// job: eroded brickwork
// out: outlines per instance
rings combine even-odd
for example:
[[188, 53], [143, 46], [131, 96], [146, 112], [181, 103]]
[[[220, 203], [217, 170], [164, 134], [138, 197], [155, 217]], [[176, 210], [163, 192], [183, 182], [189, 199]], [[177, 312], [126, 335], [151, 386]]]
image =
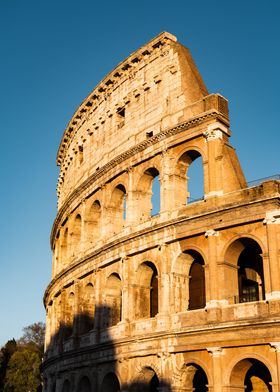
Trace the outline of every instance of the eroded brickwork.
[[[44, 297], [47, 314], [47, 332], [43, 370], [46, 392], [133, 391], [228, 391], [278, 391], [280, 372], [280, 308], [279, 245], [280, 237], [279, 180], [273, 179], [248, 187], [234, 150], [229, 142], [230, 134], [227, 100], [219, 94], [209, 94], [188, 51], [170, 33], [162, 33], [130, 56], [107, 75], [78, 108], [65, 130], [57, 156], [60, 173], [58, 184], [58, 210], [51, 236], [53, 255], [53, 275]], [[201, 159], [204, 194], [200, 200], [192, 201], [188, 174], [193, 162]], [[157, 180], [159, 184], [158, 200], [155, 204], [153, 192]], [[157, 204], [159, 213], [153, 215]]]

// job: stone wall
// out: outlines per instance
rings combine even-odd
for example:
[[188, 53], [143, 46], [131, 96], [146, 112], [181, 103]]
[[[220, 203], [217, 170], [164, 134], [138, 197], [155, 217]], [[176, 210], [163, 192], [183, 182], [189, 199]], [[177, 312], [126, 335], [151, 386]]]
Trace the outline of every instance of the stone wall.
[[[188, 51], [171, 34], [163, 33], [130, 56], [107, 75], [79, 107], [66, 128], [56, 157], [60, 168], [58, 187], [58, 212], [52, 229], [53, 275], [44, 297], [47, 314], [45, 357], [42, 367], [46, 392], [131, 391], [278, 391], [280, 370], [279, 353], [280, 290], [279, 261], [280, 221], [279, 198], [279, 180], [270, 180], [248, 188], [234, 149], [229, 142], [230, 134], [227, 101], [221, 95], [208, 93]], [[192, 178], [188, 177], [193, 163], [199, 159], [201, 163], [201, 181], [204, 191], [201, 199], [193, 201], [189, 191]], [[158, 194], [153, 194], [156, 181], [159, 186]]]

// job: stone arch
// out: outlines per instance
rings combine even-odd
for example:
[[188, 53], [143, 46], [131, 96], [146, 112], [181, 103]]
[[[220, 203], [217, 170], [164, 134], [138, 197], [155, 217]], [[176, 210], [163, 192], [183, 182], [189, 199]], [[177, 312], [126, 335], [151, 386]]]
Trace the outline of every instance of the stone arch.
[[100, 238], [101, 230], [101, 205], [100, 201], [97, 199], [91, 203], [90, 208], [89, 208], [85, 218], [85, 221], [87, 240], [89, 243], [94, 245], [96, 241]]
[[73, 333], [74, 320], [75, 300], [75, 295], [73, 291], [71, 291], [66, 298], [65, 308], [64, 310], [64, 314], [65, 330], [63, 335], [65, 339], [69, 338]]
[[261, 361], [255, 358], [249, 358], [245, 358], [236, 363], [232, 369], [230, 377], [230, 390], [236, 390], [237, 387], [239, 391], [249, 392], [272, 392], [272, 380], [271, 373], [268, 367]]
[[77, 213], [74, 218], [72, 222], [70, 234], [70, 246], [71, 252], [70, 256], [73, 257], [77, 254], [80, 247], [81, 240], [82, 220], [80, 213]]
[[131, 392], [155, 392], [159, 390], [160, 383], [158, 375], [154, 369], [150, 366], [147, 366], [143, 367], [135, 380], [132, 384], [130, 388]]
[[63, 385], [61, 391], [62, 392], [71, 392], [71, 385], [69, 380], [67, 378], [63, 383]]
[[125, 187], [123, 184], [119, 183], [113, 190], [112, 192], [109, 210], [110, 212], [110, 219], [112, 223], [113, 221], [113, 231], [114, 233], [118, 233], [123, 227], [125, 223], [126, 217], [126, 202], [127, 192]]
[[76, 392], [91, 392], [92, 390], [91, 383], [88, 377], [87, 376], [83, 376], [79, 381]]
[[51, 387], [50, 391], [52, 392], [56, 392], [56, 381], [54, 380]]
[[160, 189], [156, 189], [158, 194], [153, 194], [153, 189], [155, 192], [155, 182], [158, 181], [160, 173], [158, 169], [154, 165], [146, 169], [141, 176], [138, 182], [136, 193], [137, 193], [138, 207], [138, 221], [144, 221], [151, 217], [152, 213], [154, 215], [160, 212]]
[[193, 250], [188, 250], [190, 251], [186, 251], [193, 259], [192, 263], [190, 267], [189, 276], [189, 299], [188, 310], [200, 309], [205, 307], [206, 303], [205, 282], [205, 273], [204, 268], [205, 264], [202, 256], [198, 252]]
[[121, 321], [122, 317], [122, 282], [120, 276], [116, 273], [112, 273], [107, 279], [105, 288], [106, 302], [106, 306], [103, 310], [107, 312], [103, 316], [103, 321], [104, 327], [109, 327], [113, 326], [117, 324]]
[[158, 271], [154, 263], [149, 261], [145, 261], [139, 266], [136, 274], [137, 278], [136, 299], [136, 307], [135, 305], [136, 318], [147, 318], [156, 316], [159, 310], [159, 294], [158, 275]]
[[175, 170], [176, 176], [176, 204], [179, 206], [189, 203], [198, 197], [198, 196], [192, 197], [190, 191], [191, 186], [191, 182], [192, 178], [189, 178], [190, 171], [195, 161], [199, 160], [200, 162], [199, 168], [196, 169], [198, 175], [194, 176], [196, 180], [195, 186], [201, 188], [201, 194], [199, 195], [200, 198], [204, 196], [205, 190], [204, 182], [203, 158], [201, 151], [196, 148], [190, 147], [189, 146], [188, 150], [181, 154], [177, 161]]
[[206, 372], [202, 366], [196, 362], [189, 362], [184, 364], [180, 371], [179, 381], [180, 385], [179, 388], [183, 388], [183, 390], [189, 390], [195, 392], [207, 392], [209, 383], [208, 376]]
[[103, 392], [119, 392], [120, 390], [120, 383], [118, 378], [115, 373], [111, 372], [109, 373], [107, 373], [103, 379], [100, 391]]
[[225, 297], [232, 303], [249, 302], [253, 301], [264, 300], [265, 298], [264, 276], [262, 254], [262, 248], [256, 240], [250, 237], [244, 236], [236, 239], [230, 243], [225, 252], [225, 270], [224, 268], [225, 280], [230, 283], [225, 288]]
[[83, 287], [83, 291], [81, 301], [81, 307], [79, 317], [79, 330], [81, 334], [87, 333], [88, 332], [93, 329], [94, 325], [94, 320], [95, 300], [94, 285], [90, 282], [89, 282]]
[[172, 286], [174, 291], [174, 307], [175, 312], [198, 309], [205, 307], [206, 302], [205, 295], [205, 286], [204, 259], [201, 253], [193, 249], [189, 249], [182, 252], [177, 258], [173, 264], [172, 269], [172, 274], [173, 282]]
[[62, 267], [65, 267], [67, 263], [68, 259], [69, 243], [69, 231], [67, 225], [63, 230], [61, 229], [60, 241], [59, 258], [60, 261], [62, 265]]

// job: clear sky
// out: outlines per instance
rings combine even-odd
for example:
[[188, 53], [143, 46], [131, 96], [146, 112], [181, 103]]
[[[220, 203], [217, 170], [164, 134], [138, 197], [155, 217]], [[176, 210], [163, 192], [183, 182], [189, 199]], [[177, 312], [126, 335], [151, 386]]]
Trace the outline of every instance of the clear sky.
[[280, 46], [280, 2], [276, 0], [202, 0], [198, 1], [178, 0], [104, 1], [84, 0], [0, 0], [0, 74], [1, 152], [0, 156], [1, 184], [0, 323], [0, 346], [12, 337], [19, 338], [23, 327], [37, 321], [44, 321], [43, 294], [51, 275], [51, 255], [49, 243], [49, 235], [56, 212], [56, 196], [55, 191], [58, 174], [55, 159], [61, 136], [75, 109], [101, 79], [123, 59], [162, 31], [168, 31], [176, 36], [190, 50], [210, 93], [218, 92], [229, 99], [232, 135], [231, 142], [236, 149], [248, 181], [280, 173], [279, 150], [279, 132]]

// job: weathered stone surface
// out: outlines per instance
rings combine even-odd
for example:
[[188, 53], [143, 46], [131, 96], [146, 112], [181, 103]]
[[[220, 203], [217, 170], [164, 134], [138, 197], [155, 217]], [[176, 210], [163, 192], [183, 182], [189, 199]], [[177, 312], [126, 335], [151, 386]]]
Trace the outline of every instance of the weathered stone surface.
[[[218, 94], [209, 94], [188, 51], [170, 33], [162, 33], [130, 56], [107, 75], [78, 108], [65, 130], [57, 156], [60, 173], [58, 184], [58, 210], [51, 236], [53, 255], [53, 275], [44, 297], [47, 314], [47, 327], [45, 357], [42, 367], [46, 392], [95, 391], [244, 391], [245, 384], [254, 391], [278, 391], [280, 383], [280, 302], [279, 249], [280, 234], [279, 181], [272, 180], [248, 187], [234, 150], [229, 143], [230, 134], [227, 100]], [[202, 199], [192, 202], [188, 176], [191, 165], [197, 158], [202, 160], [204, 193]], [[157, 177], [160, 184], [158, 215], [152, 216], [152, 190]]]

